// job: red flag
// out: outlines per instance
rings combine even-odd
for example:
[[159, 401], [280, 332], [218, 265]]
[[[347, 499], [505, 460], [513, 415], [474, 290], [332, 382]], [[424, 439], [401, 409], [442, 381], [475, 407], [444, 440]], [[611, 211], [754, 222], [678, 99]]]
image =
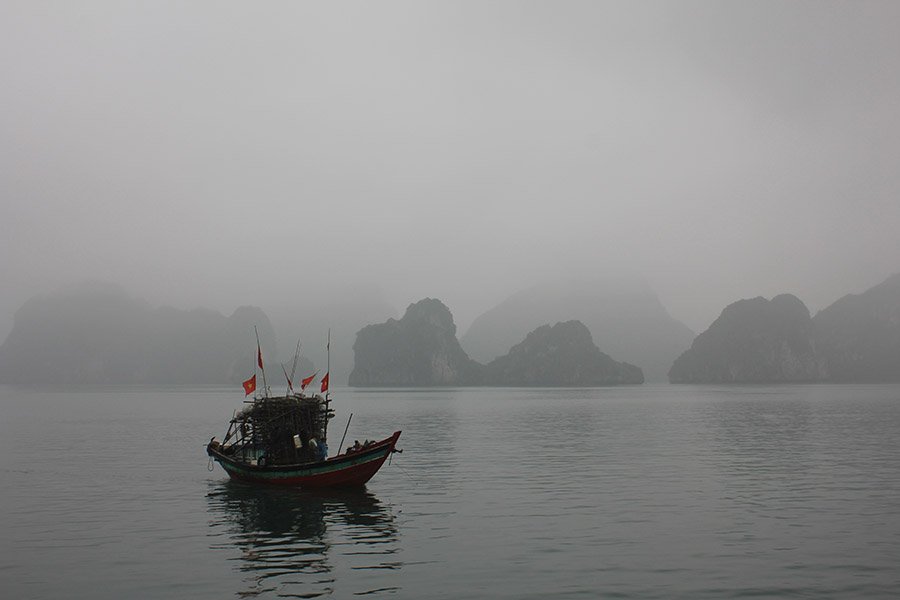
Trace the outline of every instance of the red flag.
[[263, 369], [263, 364], [260, 346], [258, 345], [258, 365], [260, 369]]
[[301, 390], [305, 389], [314, 379], [317, 373], [317, 372], [312, 375], [308, 377], [301, 380]]
[[287, 380], [290, 391], [293, 392], [293, 389], [292, 382], [286, 371], [286, 370], [283, 364], [282, 365], [282, 369]]
[[326, 373], [323, 377], [321, 381], [321, 392], [324, 392], [323, 393], [328, 391], [329, 383], [329, 373]]
[[242, 385], [245, 391], [245, 396], [249, 395], [256, 390], [256, 375], [254, 374], [251, 378], [243, 382]]

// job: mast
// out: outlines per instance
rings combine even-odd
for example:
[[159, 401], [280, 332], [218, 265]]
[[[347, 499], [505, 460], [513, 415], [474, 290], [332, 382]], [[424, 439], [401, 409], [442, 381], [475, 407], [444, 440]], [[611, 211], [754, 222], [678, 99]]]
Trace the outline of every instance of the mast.
[[329, 383], [328, 387], [326, 390], [326, 403], [329, 399], [330, 391], [330, 334], [330, 328], [328, 329], [327, 346], [326, 345], [327, 353], [327, 369], [326, 373], [329, 379], [328, 383]]
[[[329, 419], [330, 399], [330, 326], [328, 330], [326, 350], [327, 352], [327, 366], [326, 375], [328, 378], [328, 387], [325, 393], [325, 434], [325, 440], [327, 444], [327, 428]], [[338, 448], [338, 453], [340, 452], [340, 448]]]
[[301, 338], [298, 338], [297, 346], [296, 347], [292, 365], [292, 368], [290, 376], [291, 381], [293, 380], [301, 347]]
[[264, 387], [264, 396], [268, 399], [268, 389], [261, 353], [261, 349], [259, 339], [257, 326], [254, 325], [254, 331], [255, 331], [258, 350], [257, 360], [258, 366], [262, 372]]

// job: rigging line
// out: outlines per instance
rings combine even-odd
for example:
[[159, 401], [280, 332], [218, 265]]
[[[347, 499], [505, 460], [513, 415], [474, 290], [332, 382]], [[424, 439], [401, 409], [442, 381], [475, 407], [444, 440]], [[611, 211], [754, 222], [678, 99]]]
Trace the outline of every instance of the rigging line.
[[297, 346], [296, 347], [293, 362], [291, 374], [291, 380], [293, 380], [295, 375], [295, 371], [301, 347], [301, 339], [303, 338], [298, 338]]
[[418, 487], [419, 485], [418, 481], [411, 475], [401, 466], [398, 463], [398, 468], [412, 481], [414, 485]]

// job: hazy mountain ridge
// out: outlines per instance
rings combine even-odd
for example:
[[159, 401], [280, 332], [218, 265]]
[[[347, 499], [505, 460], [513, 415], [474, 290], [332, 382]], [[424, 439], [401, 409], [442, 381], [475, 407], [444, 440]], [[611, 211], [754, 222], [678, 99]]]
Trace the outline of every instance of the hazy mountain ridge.
[[403, 318], [365, 327], [358, 334], [355, 349], [355, 367], [350, 379], [351, 386], [457, 386], [480, 385], [535, 386], [586, 386], [644, 382], [640, 368], [613, 360], [594, 345], [589, 331], [582, 323], [575, 321], [542, 326], [529, 333], [522, 342], [512, 347], [506, 355], [484, 365], [470, 359], [458, 342], [452, 314], [443, 303], [435, 299], [424, 299], [409, 306]]
[[[265, 312], [257, 307], [240, 307], [229, 317], [208, 309], [179, 310], [170, 307], [154, 308], [111, 284], [93, 283], [65, 288], [53, 294], [31, 298], [16, 312], [14, 328], [0, 347], [0, 382], [117, 383], [234, 383], [251, 375], [255, 364], [253, 326], [258, 325], [271, 387], [285, 384], [275, 359], [289, 361], [296, 338], [288, 340], [279, 356], [274, 330]], [[900, 274], [862, 293], [846, 295], [811, 318], [805, 305], [796, 296], [782, 295], [768, 301], [761, 297], [732, 303], [670, 366], [671, 382], [900, 381]], [[512, 342], [507, 350], [523, 362], [513, 369], [513, 356], [498, 357], [486, 365], [470, 359], [457, 337], [452, 315], [439, 300], [422, 305], [419, 325], [436, 328], [427, 335], [397, 325], [404, 321], [391, 318], [383, 325], [395, 328], [392, 333], [363, 326], [363, 365], [352, 385], [539, 385], [540, 360], [548, 360], [533, 342], [555, 328], [544, 322]], [[326, 330], [332, 322], [332, 380], [340, 383], [342, 365], [353, 365], [349, 328], [356, 322], [393, 310], [376, 296], [350, 293], [330, 307], [330, 317], [315, 308], [298, 306], [280, 315], [279, 330], [304, 331], [304, 357], [318, 351], [319, 370], [324, 372]], [[624, 316], [619, 329], [662, 307], [652, 293], [609, 295], [602, 306], [618, 308], [612, 313]], [[540, 286], [513, 296], [514, 306], [527, 308], [511, 320], [543, 310], [567, 292], [561, 289]], [[409, 344], [408, 335], [421, 335], [415, 355], [373, 358], [382, 344]], [[659, 339], [646, 330], [647, 318], [638, 333], [607, 334], [606, 348], [627, 336], [633, 344], [652, 344]], [[503, 304], [484, 314], [481, 331], [507, 333], [507, 320], [494, 317]], [[569, 342], [580, 346], [583, 356], [595, 356], [592, 331], [590, 347], [575, 332]], [[574, 307], [593, 297], [577, 287], [567, 295]], [[567, 381], [578, 377], [547, 371], [547, 380]], [[298, 368], [299, 376], [313, 371], [313, 363], [304, 358]], [[405, 361], [417, 365], [401, 376], [395, 369]], [[423, 355], [434, 359], [427, 369], [420, 369]], [[517, 375], [502, 376], [502, 369], [519, 370]]]
[[780, 295], [768, 301], [760, 297], [736, 302], [725, 308], [719, 318], [704, 332], [698, 335], [691, 347], [674, 362], [669, 374], [672, 383], [765, 383], [811, 381], [847, 382], [900, 382], [900, 273], [862, 293], [844, 296], [812, 317], [803, 302], [791, 295]]
[[463, 347], [476, 360], [487, 362], [499, 357], [524, 338], [527, 333], [544, 324], [577, 320], [588, 326], [595, 343], [602, 351], [616, 358], [641, 367], [647, 381], [665, 381], [667, 371], [677, 356], [691, 345], [695, 333], [668, 313], [657, 296], [646, 283], [625, 278], [608, 278], [603, 280], [558, 282], [538, 285], [518, 292], [476, 318], [460, 340]]
[[268, 366], [270, 387], [284, 379], [275, 361], [275, 334], [267, 316], [257, 307], [239, 307], [228, 317], [209, 309], [180, 310], [169, 307], [153, 308], [114, 285], [91, 283], [64, 289], [56, 293], [30, 299], [16, 312], [13, 330], [0, 347], [0, 382], [12, 383], [237, 383], [253, 374], [255, 363], [254, 325], [258, 327], [263, 356]]
[[823, 361], [828, 369], [830, 380], [837, 382], [889, 382], [900, 381], [900, 272], [860, 294], [848, 294], [818, 313], [813, 319], [815, 327], [815, 339]]

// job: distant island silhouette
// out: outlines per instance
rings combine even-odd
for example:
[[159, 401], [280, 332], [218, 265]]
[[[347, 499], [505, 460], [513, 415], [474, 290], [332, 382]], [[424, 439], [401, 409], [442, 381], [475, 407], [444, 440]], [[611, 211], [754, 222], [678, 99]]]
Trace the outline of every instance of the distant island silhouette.
[[769, 301], [761, 297], [735, 302], [724, 309], [718, 319], [694, 340], [692, 346], [675, 361], [669, 373], [669, 380], [674, 383], [771, 383], [813, 381], [830, 382], [900, 382], [900, 273], [861, 294], [845, 296], [812, 317], [804, 303], [795, 296], [787, 294], [778, 296]]
[[403, 318], [365, 327], [358, 334], [355, 346], [355, 366], [350, 378], [350, 386], [458, 386], [481, 385], [524, 386], [588, 386], [644, 383], [640, 367], [617, 362], [599, 350], [593, 343], [590, 332], [582, 323], [575, 321], [542, 326], [531, 332], [505, 355], [483, 365], [469, 358], [456, 339], [456, 330], [451, 311], [438, 299], [427, 298], [409, 306]]

